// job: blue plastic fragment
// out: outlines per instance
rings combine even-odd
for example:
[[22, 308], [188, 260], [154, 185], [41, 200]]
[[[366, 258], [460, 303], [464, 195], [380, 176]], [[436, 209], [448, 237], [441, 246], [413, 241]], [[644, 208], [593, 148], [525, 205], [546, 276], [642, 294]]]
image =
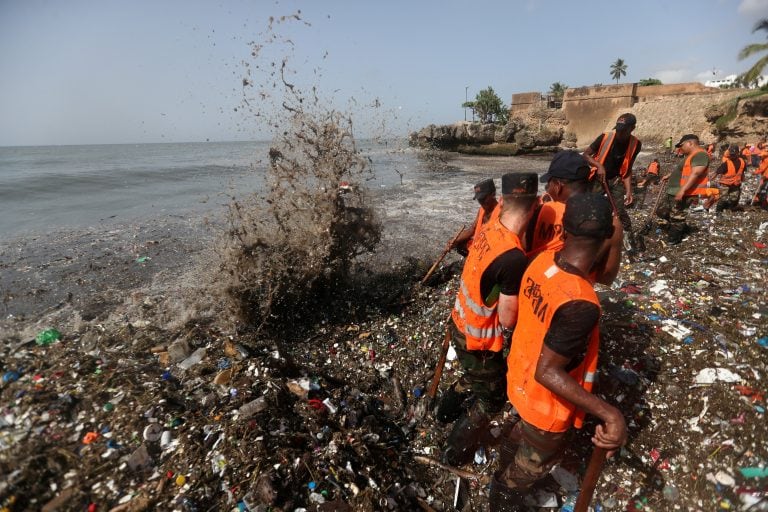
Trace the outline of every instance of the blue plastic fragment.
[[761, 347], [768, 348], [768, 336], [766, 336], [758, 339], [757, 342]]
[[308, 484], [308, 488], [311, 490], [313, 490], [315, 489], [317, 485], [316, 482], [312, 481], [311, 480]]
[[689, 345], [693, 343], [693, 337], [689, 336], [683, 340], [684, 344], [688, 344]]

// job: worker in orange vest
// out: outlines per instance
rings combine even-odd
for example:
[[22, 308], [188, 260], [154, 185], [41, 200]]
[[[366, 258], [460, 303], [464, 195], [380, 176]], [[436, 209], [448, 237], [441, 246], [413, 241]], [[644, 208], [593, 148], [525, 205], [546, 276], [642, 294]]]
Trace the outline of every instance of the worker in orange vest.
[[688, 208], [697, 200], [699, 195], [707, 193], [708, 183], [708, 169], [710, 161], [705, 150], [700, 146], [698, 136], [690, 133], [682, 136], [676, 146], [685, 157], [680, 165], [669, 175], [663, 177], [661, 181], [668, 182], [667, 194], [657, 210], [657, 215], [669, 224], [668, 242], [672, 245], [676, 245], [680, 243], [688, 230], [686, 222]]
[[760, 165], [753, 172], [761, 177], [755, 194], [750, 204], [760, 206], [764, 208], [768, 208], [768, 148], [764, 146], [760, 154], [761, 158]]
[[595, 169], [593, 180], [594, 186], [593, 190], [597, 192], [603, 192], [603, 180], [607, 183], [624, 230], [630, 252], [640, 252], [632, 228], [631, 220], [625, 208], [633, 204], [632, 179], [632, 169], [634, 162], [642, 147], [641, 142], [631, 134], [636, 126], [637, 121], [635, 116], [629, 112], [618, 117], [614, 130], [602, 134], [596, 138], [583, 154], [589, 162]]
[[640, 181], [637, 185], [638, 189], [643, 189], [650, 184], [654, 184], [659, 182], [660, 165], [659, 161], [656, 157], [647, 167], [644, 179]]
[[[527, 257], [532, 259], [541, 252], [547, 250], [559, 250], [563, 244], [563, 232], [562, 219], [566, 201], [575, 194], [586, 193], [589, 186], [588, 179], [590, 168], [588, 161], [576, 151], [562, 151], [557, 153], [550, 164], [548, 171], [539, 179], [546, 184], [546, 193], [553, 200], [543, 204], [537, 209], [528, 225], [526, 236]], [[611, 286], [618, 273], [620, 264], [623, 235], [622, 225], [618, 217], [614, 216], [615, 231], [613, 237], [602, 247], [596, 263], [589, 276], [591, 281]]]
[[717, 201], [716, 212], [721, 212], [724, 210], [733, 210], [738, 206], [741, 194], [741, 186], [743, 181], [743, 177], [747, 164], [744, 158], [739, 157], [738, 146], [734, 145], [729, 148], [730, 158], [719, 166], [716, 171], [716, 176], [719, 176], [719, 200]]
[[520, 420], [502, 442], [499, 468], [491, 481], [489, 503], [491, 512], [505, 512], [522, 510], [523, 494], [537, 481], [546, 475], [561, 458], [570, 441], [573, 428], [582, 429], [585, 413], [596, 416], [602, 423], [596, 427], [592, 442], [603, 449], [614, 450], [626, 443], [627, 429], [624, 417], [620, 411], [592, 392], [598, 361], [600, 304], [596, 293], [586, 277], [600, 247], [613, 233], [612, 209], [607, 199], [602, 195], [587, 193], [574, 195], [567, 201], [563, 220], [565, 238], [562, 250], [541, 252], [529, 265], [523, 277], [519, 299], [518, 321], [507, 360], [507, 397], [519, 414]]
[[448, 437], [442, 459], [450, 465], [463, 465], [471, 460], [490, 421], [489, 415], [500, 411], [504, 404], [506, 364], [503, 352], [508, 347], [517, 318], [517, 309], [520, 281], [528, 261], [525, 255], [521, 238], [537, 203], [538, 180], [536, 173], [509, 173], [502, 176], [502, 201], [499, 215], [491, 220], [480, 230], [465, 261], [449, 327], [451, 340], [464, 371], [463, 386], [471, 388], [476, 401], [455, 423]]
[[498, 202], [496, 198], [496, 188], [493, 179], [488, 178], [479, 182], [474, 186], [474, 194], [473, 199], [479, 202], [480, 206], [473, 222], [469, 227], [465, 229], [453, 240], [448, 242], [447, 246], [447, 250], [455, 249], [461, 255], [466, 257], [473, 240], [477, 235], [482, 227], [489, 221], [494, 213], [498, 214]]

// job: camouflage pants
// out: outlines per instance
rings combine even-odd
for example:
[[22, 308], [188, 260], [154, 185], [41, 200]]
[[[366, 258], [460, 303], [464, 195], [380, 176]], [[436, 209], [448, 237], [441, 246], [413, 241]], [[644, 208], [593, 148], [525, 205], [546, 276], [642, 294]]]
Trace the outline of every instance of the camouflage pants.
[[503, 352], [498, 352], [475, 350], [468, 350], [465, 336], [452, 323], [451, 330], [452, 341], [459, 361], [464, 371], [464, 375], [461, 382], [462, 386], [471, 390], [481, 403], [481, 408], [488, 412], [496, 412], [506, 403], [506, 379], [507, 365]]
[[665, 221], [669, 228], [669, 240], [674, 243], [679, 243], [682, 239], [687, 229], [686, 221], [687, 217], [687, 211], [696, 199], [695, 197], [686, 197], [681, 201], [676, 201], [673, 195], [666, 194], [662, 199], [656, 212], [658, 217]]
[[[621, 222], [623, 229], [626, 234], [632, 233], [632, 226], [630, 217], [624, 204], [624, 197], [625, 191], [623, 183], [619, 178], [608, 181], [608, 187], [610, 191], [617, 210], [618, 216]], [[599, 179], [595, 178], [593, 182], [593, 192], [600, 193], [605, 192]]]
[[521, 419], [514, 427], [504, 443], [510, 443], [517, 446], [513, 460], [507, 463], [505, 467], [501, 467], [497, 474], [500, 481], [508, 487], [526, 489], [549, 473], [552, 467], [560, 461], [566, 447], [571, 439], [571, 431], [561, 432], [550, 432], [541, 430]]
[[719, 186], [720, 194], [720, 198], [716, 207], [716, 211], [722, 211], [726, 209], [732, 209], [739, 205], [741, 193], [741, 185], [735, 186], [721, 185]]

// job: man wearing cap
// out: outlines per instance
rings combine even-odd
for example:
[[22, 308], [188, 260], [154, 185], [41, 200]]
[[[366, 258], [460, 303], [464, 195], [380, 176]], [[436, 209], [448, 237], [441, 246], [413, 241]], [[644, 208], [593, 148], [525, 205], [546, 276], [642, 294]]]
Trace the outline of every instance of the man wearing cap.
[[473, 240], [477, 235], [483, 226], [491, 219], [492, 215], [498, 215], [498, 202], [496, 198], [496, 188], [493, 179], [489, 178], [481, 181], [474, 186], [474, 194], [473, 199], [477, 201], [480, 205], [478, 212], [472, 225], [465, 229], [457, 236], [455, 240], [449, 241], [447, 247], [448, 250], [455, 249], [461, 255], [466, 257]]
[[631, 220], [625, 208], [633, 203], [632, 184], [632, 169], [634, 162], [642, 147], [641, 142], [631, 134], [636, 126], [636, 117], [630, 113], [625, 113], [618, 117], [614, 130], [601, 134], [583, 153], [589, 162], [596, 170], [594, 178], [594, 191], [602, 191], [602, 183], [605, 179], [612, 196], [625, 233], [632, 251], [637, 252], [636, 240], [632, 231]]
[[537, 198], [538, 181], [536, 173], [510, 173], [502, 176], [502, 199], [499, 216], [491, 219], [476, 237], [465, 262], [453, 311], [450, 329], [453, 345], [464, 371], [464, 380], [476, 399], [472, 406], [457, 420], [447, 440], [443, 460], [450, 465], [463, 465], [471, 459], [489, 422], [489, 414], [496, 412], [505, 404], [504, 394], [506, 367], [503, 351], [507, 347], [517, 318], [517, 304], [520, 280], [527, 264], [527, 259], [520, 239], [532, 214]]
[[600, 303], [587, 277], [600, 247], [613, 231], [612, 209], [607, 199], [599, 194], [586, 193], [575, 195], [568, 199], [563, 219], [565, 234], [564, 245], [560, 251], [545, 251], [531, 262], [524, 275], [520, 290], [518, 319], [507, 361], [507, 396], [522, 418], [502, 442], [499, 469], [492, 479], [489, 497], [490, 512], [504, 512], [521, 510], [522, 496], [535, 482], [546, 475], [559, 460], [571, 438], [572, 428], [581, 428], [585, 412], [598, 417], [603, 423], [596, 427], [592, 442], [597, 446], [613, 451], [625, 443], [627, 434], [625, 419], [620, 411], [592, 393], [598, 359]]
[[667, 194], [657, 210], [657, 215], [669, 222], [668, 242], [674, 245], [680, 244], [689, 227], [686, 225], [687, 211], [697, 198], [699, 194], [706, 195], [708, 186], [708, 168], [710, 160], [705, 151], [699, 144], [699, 138], [693, 134], [687, 134], [682, 136], [680, 140], [675, 147], [679, 149], [684, 157], [682, 163], [669, 175], [661, 179], [668, 182]]
[[[563, 245], [563, 229], [562, 220], [566, 202], [573, 195], [585, 193], [589, 186], [588, 178], [591, 170], [589, 163], [581, 153], [570, 150], [558, 152], [553, 158], [548, 170], [539, 180], [546, 185], [546, 193], [552, 200], [542, 204], [535, 212], [526, 231], [527, 257], [531, 260], [540, 253], [546, 250], [559, 250]], [[623, 233], [621, 223], [618, 218], [614, 217], [615, 232], [612, 238], [606, 241], [601, 250], [595, 266], [590, 273], [590, 278], [595, 282], [610, 285], [617, 275], [620, 265]]]
[[715, 174], [720, 177], [718, 186], [719, 190], [719, 198], [716, 208], [716, 212], [721, 212], [724, 210], [733, 210], [738, 206], [740, 199], [743, 177], [747, 164], [743, 157], [739, 157], [738, 146], [732, 145], [729, 149], [729, 158], [718, 167]]

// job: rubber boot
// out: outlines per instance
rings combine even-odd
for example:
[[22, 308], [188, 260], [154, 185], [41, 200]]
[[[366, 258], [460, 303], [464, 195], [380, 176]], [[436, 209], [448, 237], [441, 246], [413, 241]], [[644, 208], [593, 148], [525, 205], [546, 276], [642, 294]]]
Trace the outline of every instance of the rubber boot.
[[524, 495], [516, 489], [507, 486], [499, 481], [496, 474], [491, 481], [489, 493], [489, 512], [521, 512], [526, 510], [524, 503]]
[[442, 456], [443, 463], [453, 466], [461, 466], [470, 462], [480, 443], [481, 438], [488, 427], [490, 421], [487, 415], [482, 410], [477, 401], [460, 419], [458, 419], [455, 423], [453, 428], [446, 441], [447, 446]]
[[462, 392], [456, 389], [457, 384], [455, 383], [444, 392], [442, 396], [435, 412], [435, 416], [437, 420], [443, 423], [449, 423], [458, 419], [462, 413], [462, 407], [468, 396], [468, 392]]

